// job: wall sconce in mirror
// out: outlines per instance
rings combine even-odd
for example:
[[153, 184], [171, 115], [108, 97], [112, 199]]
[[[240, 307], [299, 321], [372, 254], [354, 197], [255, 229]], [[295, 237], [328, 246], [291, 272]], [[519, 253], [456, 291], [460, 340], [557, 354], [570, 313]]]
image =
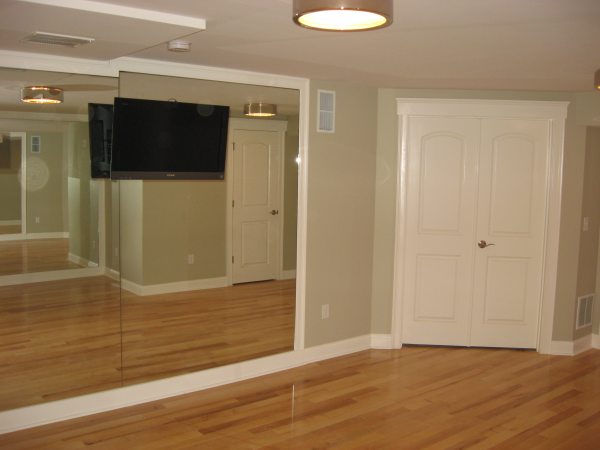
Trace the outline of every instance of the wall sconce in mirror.
[[246, 116], [259, 117], [266, 117], [273, 116], [277, 115], [277, 105], [273, 104], [259, 103], [249, 103], [244, 106], [244, 113]]
[[26, 103], [47, 104], [55, 104], [62, 103], [64, 99], [63, 90], [55, 87], [35, 86], [28, 87], [21, 88], [21, 101]]

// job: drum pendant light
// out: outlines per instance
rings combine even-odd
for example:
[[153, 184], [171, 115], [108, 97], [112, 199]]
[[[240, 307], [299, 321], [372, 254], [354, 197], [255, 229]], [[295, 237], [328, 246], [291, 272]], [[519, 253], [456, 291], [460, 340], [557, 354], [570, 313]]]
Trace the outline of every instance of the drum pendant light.
[[53, 87], [39, 86], [32, 86], [28, 87], [21, 88], [21, 101], [26, 103], [49, 104], [53, 104], [62, 103], [64, 98], [62, 89]]
[[293, 19], [295, 23], [303, 27], [314, 29], [332, 31], [360, 31], [377, 29], [389, 26], [393, 21], [393, 0], [293, 0]]
[[266, 117], [273, 116], [277, 115], [277, 105], [273, 104], [259, 103], [249, 103], [244, 106], [244, 113], [246, 116], [261, 117]]

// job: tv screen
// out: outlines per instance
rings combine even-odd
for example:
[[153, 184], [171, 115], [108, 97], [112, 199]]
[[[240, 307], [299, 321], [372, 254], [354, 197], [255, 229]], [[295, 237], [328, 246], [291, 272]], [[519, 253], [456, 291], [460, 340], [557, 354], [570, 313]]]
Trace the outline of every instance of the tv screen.
[[91, 168], [91, 178], [110, 178], [110, 170], [112, 135], [113, 105], [109, 104], [102, 104], [88, 103], [88, 110], [90, 152]]
[[117, 97], [114, 104], [111, 179], [116, 180], [129, 179], [142, 180], [146, 179], [213, 180], [224, 180], [229, 112], [229, 107], [189, 103], [121, 98]]

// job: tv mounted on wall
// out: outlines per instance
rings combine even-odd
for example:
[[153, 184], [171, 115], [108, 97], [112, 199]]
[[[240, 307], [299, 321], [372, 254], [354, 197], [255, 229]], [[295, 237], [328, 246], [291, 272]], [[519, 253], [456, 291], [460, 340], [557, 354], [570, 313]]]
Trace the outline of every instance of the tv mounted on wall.
[[230, 107], [189, 103], [121, 98], [117, 97], [114, 104], [111, 179], [116, 180], [173, 180], [224, 180], [229, 114]]
[[110, 169], [112, 138], [113, 104], [103, 104], [89, 103], [88, 108], [90, 153], [91, 165], [91, 178], [110, 178]]

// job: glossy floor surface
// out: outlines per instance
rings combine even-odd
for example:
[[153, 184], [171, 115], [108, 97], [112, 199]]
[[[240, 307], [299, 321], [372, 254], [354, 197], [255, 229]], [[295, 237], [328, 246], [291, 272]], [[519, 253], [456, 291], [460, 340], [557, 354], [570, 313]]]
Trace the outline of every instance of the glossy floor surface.
[[69, 239], [65, 238], [54, 238], [52, 239], [39, 239], [4, 241], [0, 241], [0, 276], [49, 271], [73, 269], [83, 268], [84, 267], [68, 260], [69, 246]]
[[93, 277], [0, 287], [0, 410], [7, 410], [182, 374], [294, 350], [295, 280], [271, 281], [238, 285], [230, 287], [139, 297], [119, 288], [119, 283], [107, 277]]
[[252, 449], [275, 450], [393, 450], [599, 450], [600, 443], [600, 351], [591, 350], [575, 357], [546, 356], [531, 352], [501, 350], [406, 347], [400, 350], [369, 350], [225, 386], [0, 436], [0, 449], [5, 450], [46, 449], [133, 450]]
[[0, 235], [15, 234], [17, 234], [21, 233], [21, 225], [0, 225]]

